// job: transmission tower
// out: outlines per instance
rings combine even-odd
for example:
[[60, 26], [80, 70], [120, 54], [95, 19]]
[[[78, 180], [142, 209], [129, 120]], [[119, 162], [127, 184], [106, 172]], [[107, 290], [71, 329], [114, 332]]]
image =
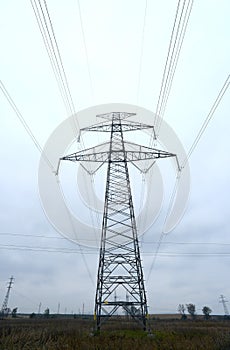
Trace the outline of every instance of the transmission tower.
[[224, 310], [226, 318], [227, 317], [229, 317], [229, 313], [226, 303], [228, 302], [222, 294], [220, 297], [220, 303], [224, 304], [223, 305]]
[[14, 279], [12, 275], [8, 283], [7, 290], [2, 306], [1, 311], [1, 316], [4, 317], [4, 316], [7, 317], [9, 312], [8, 305], [8, 303], [10, 291], [12, 287]]
[[[104, 163], [108, 163], [105, 196], [98, 270], [95, 303], [95, 315], [97, 330], [100, 330], [102, 324], [113, 315], [121, 308], [135, 320], [140, 323], [143, 329], [146, 329], [147, 309], [147, 303], [143, 272], [138, 240], [138, 236], [133, 203], [128, 166], [128, 161], [136, 166], [141, 161], [154, 163], [157, 158], [161, 158], [174, 157], [174, 154], [125, 141], [123, 135], [124, 132], [153, 128], [153, 126], [131, 121], [127, 122], [126, 118], [136, 114], [123, 112], [113, 112], [96, 116], [104, 119], [105, 121], [80, 130], [83, 131], [110, 132], [110, 141], [79, 152], [71, 154], [60, 159], [76, 162], [96, 162], [99, 165], [93, 171], [89, 169], [88, 172], [92, 173], [101, 167]], [[84, 163], [84, 167], [87, 171], [86, 163]], [[148, 164], [148, 168], [152, 167]]]

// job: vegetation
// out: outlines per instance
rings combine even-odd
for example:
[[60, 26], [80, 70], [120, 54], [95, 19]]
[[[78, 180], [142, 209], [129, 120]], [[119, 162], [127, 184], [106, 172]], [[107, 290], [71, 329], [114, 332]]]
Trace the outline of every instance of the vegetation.
[[9, 350], [67, 350], [100, 350], [106, 349], [111, 350], [119, 349], [123, 350], [130, 349], [135, 350], [139, 349], [146, 350], [193, 350], [197, 349], [208, 350], [225, 350], [230, 349], [229, 320], [205, 320], [198, 317], [194, 320], [190, 319], [185, 320], [173, 319], [149, 319], [150, 334], [138, 329], [134, 322], [129, 322], [122, 317], [111, 320], [102, 327], [101, 333], [97, 335], [93, 332], [94, 322], [92, 318], [75, 318], [70, 319], [46, 318], [29, 318], [25, 319], [17, 317], [0, 321], [0, 349]]
[[185, 313], [186, 308], [185, 308], [184, 304], [179, 304], [178, 309], [178, 311], [181, 315], [181, 319], [184, 319], [184, 321], [187, 317]]
[[210, 315], [212, 311], [208, 306], [204, 306], [202, 309], [202, 311], [204, 315], [205, 319], [209, 319], [210, 317]]
[[45, 318], [49, 318], [50, 313], [49, 308], [46, 308], [44, 312], [44, 316]]
[[192, 316], [193, 320], [195, 318], [196, 314], [196, 309], [194, 304], [190, 303], [188, 304], [186, 304], [188, 313]]
[[16, 318], [17, 316], [17, 310], [18, 308], [17, 307], [13, 309], [11, 314], [13, 318]]

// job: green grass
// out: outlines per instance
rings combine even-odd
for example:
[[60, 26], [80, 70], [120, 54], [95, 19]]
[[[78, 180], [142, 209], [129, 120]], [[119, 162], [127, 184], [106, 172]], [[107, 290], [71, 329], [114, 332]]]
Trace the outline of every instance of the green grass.
[[95, 335], [94, 331], [94, 324], [93, 320], [77, 319], [11, 319], [7, 320], [0, 320], [0, 350], [69, 350], [73, 349], [86, 350], [100, 350], [104, 349], [113, 350], [124, 350], [128, 349], [133, 350], [195, 350], [199, 349], [206, 350], [230, 350], [230, 321], [208, 321], [200, 320], [192, 321], [188, 320], [184, 321], [178, 320], [150, 320], [150, 334], [137, 328], [135, 324], [131, 322], [121, 322], [121, 320], [111, 320], [104, 326], [99, 334]]

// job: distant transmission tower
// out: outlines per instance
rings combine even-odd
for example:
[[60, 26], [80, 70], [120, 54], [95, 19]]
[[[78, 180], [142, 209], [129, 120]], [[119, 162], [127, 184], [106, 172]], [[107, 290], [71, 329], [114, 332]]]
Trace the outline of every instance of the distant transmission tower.
[[14, 279], [13, 276], [11, 276], [9, 282], [8, 281], [7, 291], [3, 302], [1, 311], [0, 313], [2, 317], [7, 317], [9, 312], [8, 305], [8, 303], [10, 291], [12, 287]]
[[124, 132], [153, 128], [153, 126], [131, 121], [127, 122], [126, 118], [136, 114], [123, 112], [114, 112], [97, 116], [106, 120], [89, 127], [80, 130], [83, 131], [106, 132], [110, 132], [110, 141], [76, 153], [61, 158], [61, 160], [65, 160], [81, 162], [98, 162], [97, 170], [104, 163], [108, 163], [101, 240], [95, 302], [95, 315], [97, 330], [100, 330], [102, 324], [110, 317], [115, 314], [120, 307], [135, 320], [140, 323], [143, 329], [146, 329], [147, 307], [147, 303], [142, 266], [139, 247], [138, 238], [128, 167], [128, 162], [133, 163], [137, 167], [138, 161], [147, 161], [151, 160], [152, 165], [157, 158], [175, 157], [174, 154], [125, 141], [123, 137]]
[[220, 297], [220, 303], [224, 304], [223, 305], [225, 316], [229, 317], [229, 313], [226, 303], [228, 302], [222, 294]]

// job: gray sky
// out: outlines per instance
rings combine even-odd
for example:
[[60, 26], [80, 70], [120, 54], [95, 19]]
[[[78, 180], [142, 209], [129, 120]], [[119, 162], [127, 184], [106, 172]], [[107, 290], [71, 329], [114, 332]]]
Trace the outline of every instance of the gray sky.
[[[0, 155], [1, 159], [0, 234], [0, 302], [6, 291], [6, 283], [12, 274], [16, 279], [10, 298], [9, 307], [18, 307], [21, 312], [36, 312], [41, 301], [43, 310], [48, 306], [52, 312], [56, 312], [60, 301], [60, 312], [81, 312], [83, 303], [85, 312], [93, 312], [98, 257], [96, 253], [88, 255], [88, 249], [84, 247], [80, 250], [78, 246], [64, 239], [56, 232], [43, 211], [38, 192], [38, 170], [40, 155], [17, 117], [2, 94], [0, 94], [1, 118], [1, 142]], [[184, 217], [176, 229], [164, 238], [154, 266], [149, 276], [156, 246], [160, 236], [169, 197], [164, 196], [163, 213], [142, 239], [143, 263], [146, 285], [150, 313], [175, 312], [179, 303], [195, 303], [199, 312], [205, 304], [212, 308], [214, 313], [224, 313], [218, 299], [221, 293], [230, 299], [230, 288], [227, 276], [230, 256], [229, 219], [229, 182], [230, 168], [228, 160], [229, 146], [229, 90], [225, 95], [214, 116], [190, 159], [191, 182], [190, 197]], [[74, 102], [77, 111], [96, 105], [113, 102], [134, 104], [155, 111], [176, 8], [178, 1], [148, 1], [146, 16], [140, 81], [138, 85], [145, 6], [145, 1], [81, 1], [81, 12], [89, 65], [87, 63], [77, 1], [48, 1], [48, 5]], [[194, 3], [164, 119], [175, 131], [187, 151], [191, 145], [229, 73], [230, 52], [229, 43], [229, 22], [230, 4], [228, 0], [201, 0]], [[0, 77], [42, 147], [55, 128], [69, 116], [65, 110], [35, 18], [30, 2], [14, 0], [0, 3], [0, 34], [1, 38]], [[62, 253], [64, 249], [74, 249], [76, 253]], [[50, 251], [35, 251], [39, 247]], [[62, 252], [50, 252], [54, 248]], [[28, 247], [37, 247], [31, 252]]]

